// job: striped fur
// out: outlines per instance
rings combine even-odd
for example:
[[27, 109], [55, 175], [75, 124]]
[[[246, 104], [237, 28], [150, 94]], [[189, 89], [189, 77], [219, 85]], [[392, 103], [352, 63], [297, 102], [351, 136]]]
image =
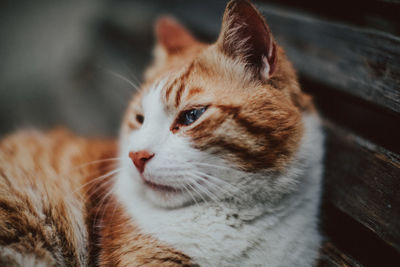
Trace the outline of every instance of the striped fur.
[[87, 266], [89, 254], [86, 203], [83, 191], [77, 190], [85, 180], [90, 175], [96, 176], [100, 173], [93, 165], [89, 165], [84, 168], [73, 169], [85, 162], [106, 157], [114, 152], [109, 147], [113, 145], [108, 141], [88, 141], [74, 136], [60, 129], [46, 135], [35, 131], [26, 131], [17, 133], [1, 141], [0, 146], [0, 184], [0, 239], [1, 261], [5, 261], [5, 266], [11, 265], [37, 266], [61, 266]]

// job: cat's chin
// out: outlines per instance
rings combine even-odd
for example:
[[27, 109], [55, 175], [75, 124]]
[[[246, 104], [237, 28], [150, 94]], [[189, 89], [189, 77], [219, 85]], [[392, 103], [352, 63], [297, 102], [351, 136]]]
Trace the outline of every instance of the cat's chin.
[[158, 183], [149, 177], [147, 179], [132, 169], [127, 168], [117, 176], [117, 181], [115, 185], [115, 193], [120, 196], [121, 199], [125, 204], [129, 205], [138, 198], [142, 201], [144, 201], [154, 206], [171, 209], [191, 205], [193, 200], [189, 192], [173, 185], [169, 185], [166, 183]]
[[177, 208], [188, 205], [192, 203], [193, 199], [190, 192], [188, 192], [190, 189], [169, 184], [165, 183], [160, 183], [154, 180], [148, 175], [140, 175], [141, 178], [140, 185], [143, 191], [143, 197], [150, 202], [155, 205], [164, 208]]
[[179, 189], [175, 189], [164, 186], [142, 183], [143, 190], [143, 196], [146, 200], [151, 202], [153, 205], [164, 208], [177, 208], [192, 204], [192, 199], [188, 193], [183, 190]]

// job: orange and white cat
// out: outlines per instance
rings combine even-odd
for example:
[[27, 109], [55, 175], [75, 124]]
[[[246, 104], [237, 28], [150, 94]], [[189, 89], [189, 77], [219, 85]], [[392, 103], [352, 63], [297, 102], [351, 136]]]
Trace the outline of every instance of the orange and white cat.
[[[124, 119], [118, 144], [118, 153], [113, 141], [88, 140], [59, 132], [48, 134], [21, 133], [2, 140], [0, 154], [1, 160], [0, 175], [4, 190], [0, 194], [0, 262], [31, 262], [61, 265], [141, 266], [145, 265], [186, 266], [311, 266], [315, 264], [321, 239], [318, 229], [318, 212], [321, 191], [323, 139], [320, 123], [309, 96], [301, 92], [296, 75], [282, 48], [277, 45], [263, 17], [247, 0], [233, 0], [226, 7], [220, 35], [216, 43], [209, 45], [199, 42], [172, 18], [165, 18], [158, 21], [156, 29], [157, 43], [154, 62], [146, 72], [144, 84], [129, 106]], [[42, 234], [32, 235], [13, 229], [24, 220], [10, 215], [15, 209], [10, 201], [26, 203], [27, 213], [37, 214], [42, 221], [36, 223], [34, 214], [24, 226]], [[90, 165], [69, 176], [59, 176], [78, 163], [82, 164], [90, 161], [103, 162], [103, 167]], [[24, 235], [24, 243], [4, 241], [10, 233]], [[117, 155], [118, 168], [109, 172], [108, 158]], [[80, 187], [78, 197], [73, 198], [70, 193]], [[28, 167], [20, 161], [33, 162]], [[45, 208], [48, 212], [35, 212]], [[41, 222], [48, 227], [42, 230]]]

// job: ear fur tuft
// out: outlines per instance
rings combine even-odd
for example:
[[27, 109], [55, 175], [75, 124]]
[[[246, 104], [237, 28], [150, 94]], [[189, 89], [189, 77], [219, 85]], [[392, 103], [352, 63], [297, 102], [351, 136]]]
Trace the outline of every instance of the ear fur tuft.
[[254, 73], [257, 76], [263, 80], [267, 79], [273, 74], [276, 67], [277, 55], [277, 47], [271, 32], [264, 18], [250, 2], [245, 0], [231, 0], [228, 4], [225, 10], [221, 32], [218, 41], [220, 48], [224, 53], [233, 58], [238, 58], [244, 62]]

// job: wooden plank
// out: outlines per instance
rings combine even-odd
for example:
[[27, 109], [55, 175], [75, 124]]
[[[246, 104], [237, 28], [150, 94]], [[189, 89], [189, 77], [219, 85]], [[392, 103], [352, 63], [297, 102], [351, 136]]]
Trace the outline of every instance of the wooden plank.
[[328, 22], [287, 12], [262, 5], [261, 8], [269, 23], [278, 41], [286, 50], [289, 57], [293, 62], [300, 74], [324, 84], [340, 89], [347, 93], [352, 94], [396, 112], [400, 112], [400, 38], [391, 35], [376, 31], [365, 30]]
[[328, 200], [339, 209], [352, 217], [365, 226], [370, 229], [391, 246], [400, 252], [400, 198], [398, 197], [400, 190], [400, 155], [390, 152], [330, 123], [325, 122], [325, 126], [327, 134], [326, 146], [327, 152], [325, 158], [325, 193]]
[[339, 250], [335, 245], [330, 242], [326, 242], [323, 247], [322, 246], [320, 253], [320, 257], [317, 266], [320, 267], [361, 267], [364, 265], [362, 265], [345, 253]]
[[321, 1], [305, 0], [301, 1], [291, 0], [257, 0], [256, 3], [265, 3], [269, 5], [274, 4], [278, 6], [309, 13], [325, 20], [336, 21], [347, 24], [367, 28], [369, 28], [391, 33], [398, 36], [400, 35], [400, 2], [392, 0], [364, 0], [361, 4], [356, 1], [341, 0], [329, 1]]
[[[400, 110], [400, 38], [383, 32], [347, 26], [318, 19], [287, 10], [281, 9], [265, 4], [257, 5], [265, 16], [280, 45], [284, 47], [299, 73], [307, 78], [340, 90], [381, 106], [398, 114]], [[173, 12], [185, 22], [204, 35], [216, 37], [219, 31], [222, 8], [218, 5], [212, 10], [205, 10], [200, 6], [196, 6], [197, 12]], [[183, 10], [191, 10], [190, 6], [181, 8]]]

